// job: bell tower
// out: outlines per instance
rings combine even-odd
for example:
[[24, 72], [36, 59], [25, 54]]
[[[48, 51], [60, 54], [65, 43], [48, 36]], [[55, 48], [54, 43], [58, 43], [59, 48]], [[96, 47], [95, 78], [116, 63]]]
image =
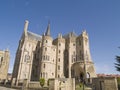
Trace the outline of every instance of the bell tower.
[[88, 78], [90, 83], [90, 78], [97, 77], [94, 66], [94, 64], [91, 58], [89, 44], [89, 40], [88, 33], [84, 30], [81, 35], [78, 36], [76, 40], [76, 45], [77, 43], [76, 48], [77, 56], [76, 54], [77, 59], [76, 63], [73, 64], [71, 70], [72, 77], [76, 77], [80, 80], [82, 81], [83, 79], [87, 82], [88, 82]]
[[40, 78], [45, 78], [45, 80], [48, 80], [50, 78], [55, 78], [55, 71], [56, 59], [55, 55], [56, 57], [56, 48], [54, 48], [53, 44], [52, 46], [53, 39], [50, 34], [50, 23], [48, 23], [47, 29], [45, 33], [42, 37], [42, 54], [41, 58], [42, 56], [41, 60], [41, 64], [40, 67], [41, 65], [40, 72]]

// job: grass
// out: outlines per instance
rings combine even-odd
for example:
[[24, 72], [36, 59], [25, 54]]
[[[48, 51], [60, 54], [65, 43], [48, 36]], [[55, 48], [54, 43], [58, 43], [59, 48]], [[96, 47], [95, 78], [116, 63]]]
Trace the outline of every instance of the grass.
[[[81, 85], [77, 84], [75, 88], [75, 90], [83, 90], [83, 84], [79, 84]], [[84, 85], [84, 90], [92, 90], [92, 89]]]
[[[83, 90], [83, 85], [81, 83], [81, 88], [79, 84], [77, 84], [75, 90]], [[85, 89], [85, 86], [84, 87]]]

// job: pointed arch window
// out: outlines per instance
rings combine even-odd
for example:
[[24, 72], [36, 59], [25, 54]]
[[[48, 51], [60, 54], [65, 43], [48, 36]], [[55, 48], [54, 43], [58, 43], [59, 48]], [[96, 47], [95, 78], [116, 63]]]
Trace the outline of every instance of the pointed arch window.
[[61, 52], [59, 49], [59, 54]]
[[43, 60], [45, 60], [45, 56], [43, 56]]
[[42, 72], [41, 74], [41, 79], [42, 77]]
[[54, 74], [55, 73], [52, 73], [52, 77]]
[[61, 46], [61, 43], [59, 43], [59, 46]]
[[76, 46], [75, 42], [74, 44], [73, 42], [73, 46]]
[[58, 70], [60, 70], [60, 66], [58, 64]]
[[58, 78], [60, 78], [60, 75], [58, 73]]
[[45, 73], [43, 71], [43, 78], [45, 78]]
[[81, 47], [81, 40], [79, 40], [79, 44]]
[[3, 61], [3, 57], [0, 57], [0, 68], [1, 66]]
[[[27, 62], [28, 63], [30, 62], [30, 56], [28, 54], [27, 55], [25, 55], [24, 62]], [[35, 55], [36, 56], [36, 55]], [[36, 57], [35, 58], [36, 58]]]
[[60, 58], [58, 60], [60, 63]]
[[44, 68], [47, 66], [44, 64], [43, 67]]
[[45, 51], [47, 51], [47, 47], [45, 47]]
[[73, 55], [75, 55], [75, 51], [74, 50]]

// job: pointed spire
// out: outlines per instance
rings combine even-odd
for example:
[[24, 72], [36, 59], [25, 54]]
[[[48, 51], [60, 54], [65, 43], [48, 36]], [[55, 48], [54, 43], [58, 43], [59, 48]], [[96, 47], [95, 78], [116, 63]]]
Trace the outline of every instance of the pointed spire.
[[8, 43], [7, 49], [6, 47], [5, 51], [9, 51], [9, 47], [10, 45]]
[[58, 35], [58, 38], [62, 38], [62, 34], [60, 32]]
[[87, 29], [83, 29], [82, 33], [87, 33], [86, 30]]
[[27, 33], [29, 21], [27, 20], [25, 20], [24, 31], [25, 36], [27, 36]]
[[48, 23], [47, 29], [45, 34], [46, 36], [50, 36], [50, 20]]
[[3, 51], [7, 51], [5, 52], [9, 51], [9, 48], [8, 47]]

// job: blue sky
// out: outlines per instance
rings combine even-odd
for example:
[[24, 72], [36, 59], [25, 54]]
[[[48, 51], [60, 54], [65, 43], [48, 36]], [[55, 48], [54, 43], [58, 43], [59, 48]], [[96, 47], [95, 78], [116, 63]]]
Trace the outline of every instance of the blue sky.
[[48, 20], [50, 20], [51, 28], [51, 33], [54, 39], [59, 33], [65, 34], [74, 30], [78, 35], [83, 31], [81, 30], [86, 29], [89, 35], [91, 55], [95, 65], [97, 74], [98, 73], [104, 73], [108, 74], [115, 73], [120, 73], [116, 71], [114, 67], [115, 57], [116, 55], [120, 55], [120, 49], [118, 48], [120, 45], [120, 0], [1, 0], [0, 3], [0, 49], [5, 50], [8, 46], [10, 51], [11, 55], [9, 72], [12, 72], [12, 70], [14, 63], [15, 58], [16, 50], [18, 46], [18, 43], [23, 31], [24, 23], [25, 19], [29, 20], [29, 31], [42, 35], [45, 31], [48, 23]]

